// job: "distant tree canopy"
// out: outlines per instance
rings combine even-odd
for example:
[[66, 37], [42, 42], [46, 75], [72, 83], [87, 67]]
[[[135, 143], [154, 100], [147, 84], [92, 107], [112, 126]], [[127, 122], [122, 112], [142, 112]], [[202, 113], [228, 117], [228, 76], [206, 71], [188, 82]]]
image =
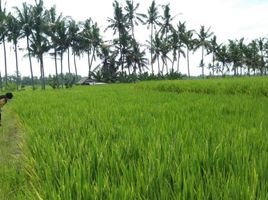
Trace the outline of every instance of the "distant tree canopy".
[[[225, 44], [218, 44], [216, 35], [210, 29], [202, 25], [199, 30], [188, 30], [185, 22], [180, 21], [176, 24], [176, 16], [172, 16], [170, 5], [158, 6], [153, 0], [146, 13], [138, 13], [139, 4], [126, 0], [125, 5], [121, 5], [117, 0], [113, 1], [114, 16], [108, 16], [106, 30], [113, 30], [113, 38], [104, 41], [98, 24], [89, 18], [83, 22], [77, 22], [70, 17], [66, 17], [57, 11], [55, 6], [48, 9], [44, 7], [43, 0], [39, 0], [33, 5], [23, 3], [21, 8], [15, 7], [12, 13], [7, 11], [0, 0], [0, 43], [3, 47], [4, 52], [3, 59], [5, 63], [5, 74], [1, 83], [1, 87], [8, 86], [8, 68], [6, 60], [6, 43], [13, 44], [16, 63], [16, 71], [15, 80], [17, 90], [21, 82], [19, 72], [19, 64], [17, 43], [21, 40], [26, 40], [26, 47], [31, 75], [26, 84], [31, 84], [34, 90], [37, 80], [33, 75], [32, 58], [36, 58], [39, 62], [41, 88], [45, 89], [46, 80], [45, 75], [44, 54], [52, 55], [55, 61], [55, 67], [54, 84], [63, 87], [64, 83], [63, 66], [63, 57], [67, 55], [68, 59], [68, 70], [70, 75], [71, 63], [70, 59], [72, 55], [76, 81], [78, 76], [77, 72], [76, 57], [86, 54], [88, 66], [88, 77], [107, 82], [134, 82], [138, 80], [181, 78], [180, 67], [180, 60], [185, 57], [187, 64], [188, 77], [190, 77], [190, 52], [195, 53], [199, 48], [202, 53], [200, 63], [202, 70], [201, 77], [205, 76], [204, 68], [209, 68], [209, 75], [223, 75], [233, 73], [233, 75], [266, 75], [268, 63], [268, 38], [259, 38], [247, 43], [242, 39], [231, 39]], [[147, 44], [142, 44], [137, 41], [135, 34], [138, 26], [146, 26], [150, 31], [150, 37]], [[208, 54], [213, 59], [206, 65], [204, 61]], [[58, 57], [61, 63], [58, 67]]]

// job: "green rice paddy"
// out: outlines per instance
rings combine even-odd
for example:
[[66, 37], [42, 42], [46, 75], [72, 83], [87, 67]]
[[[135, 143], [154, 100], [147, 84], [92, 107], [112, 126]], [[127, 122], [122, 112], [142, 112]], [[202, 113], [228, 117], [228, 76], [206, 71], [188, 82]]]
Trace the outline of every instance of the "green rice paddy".
[[243, 79], [225, 79], [149, 82], [121, 85], [121, 84], [72, 88], [67, 90], [27, 91], [17, 93], [11, 107], [18, 114], [22, 132], [21, 149], [22, 168], [21, 173], [22, 185], [17, 186], [20, 198], [31, 199], [138, 199], [268, 199], [268, 141], [268, 111], [268, 83], [267, 78], [245, 78]]

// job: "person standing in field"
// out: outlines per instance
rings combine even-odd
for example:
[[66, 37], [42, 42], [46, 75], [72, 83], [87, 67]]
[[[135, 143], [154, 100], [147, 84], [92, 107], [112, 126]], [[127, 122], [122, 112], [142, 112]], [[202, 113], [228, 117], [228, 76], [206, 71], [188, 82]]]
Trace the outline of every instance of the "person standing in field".
[[7, 93], [4, 95], [0, 95], [0, 127], [1, 125], [1, 118], [2, 108], [8, 101], [9, 100], [13, 98], [13, 94], [11, 93]]

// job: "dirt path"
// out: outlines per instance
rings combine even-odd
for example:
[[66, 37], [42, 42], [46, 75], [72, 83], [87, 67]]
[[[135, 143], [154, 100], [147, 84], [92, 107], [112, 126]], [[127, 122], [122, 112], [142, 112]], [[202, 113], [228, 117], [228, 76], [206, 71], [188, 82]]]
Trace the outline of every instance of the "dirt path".
[[7, 106], [3, 109], [2, 116], [2, 126], [0, 126], [0, 200], [18, 199], [17, 198], [18, 191], [21, 187], [22, 180], [20, 176], [20, 155], [19, 144], [21, 140], [20, 137], [18, 122], [18, 118], [16, 114], [11, 110], [9, 106]]

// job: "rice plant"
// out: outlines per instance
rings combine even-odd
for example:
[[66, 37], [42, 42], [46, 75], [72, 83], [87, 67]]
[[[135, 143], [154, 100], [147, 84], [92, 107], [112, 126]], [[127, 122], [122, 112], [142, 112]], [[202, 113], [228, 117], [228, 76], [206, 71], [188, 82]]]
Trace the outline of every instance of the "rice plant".
[[[16, 99], [13, 103], [14, 110], [18, 113], [23, 129], [24, 144], [22, 148], [23, 154], [23, 171], [27, 184], [23, 193], [25, 199], [159, 199], [268, 199], [268, 162], [267, 158], [268, 148], [267, 124], [268, 98], [264, 95], [255, 95], [255, 88], [264, 88], [262, 81], [257, 79], [247, 86], [253, 89], [246, 95], [239, 91], [231, 95], [221, 90], [227, 91], [233, 82], [223, 80], [211, 81], [168, 82], [167, 86], [160, 82], [142, 83], [135, 85], [112, 85], [71, 88], [67, 90], [27, 91], [16, 94]], [[168, 87], [170, 83], [174, 89], [178, 85], [183, 88], [207, 88], [210, 92], [171, 92], [160, 87]]]

